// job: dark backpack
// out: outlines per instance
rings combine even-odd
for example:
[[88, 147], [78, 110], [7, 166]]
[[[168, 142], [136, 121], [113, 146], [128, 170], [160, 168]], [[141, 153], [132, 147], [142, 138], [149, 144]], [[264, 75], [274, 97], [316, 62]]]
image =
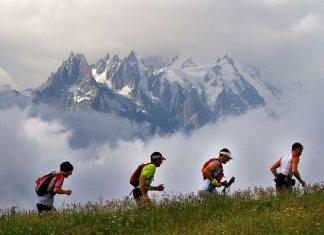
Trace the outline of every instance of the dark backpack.
[[141, 166], [140, 164], [131, 176], [130, 179], [130, 184], [136, 188], [139, 184], [139, 180], [142, 170], [146, 165], [151, 164], [152, 163], [143, 164], [142, 162]]
[[51, 195], [55, 195], [55, 194], [53, 190], [48, 191], [48, 188], [49, 184], [54, 177], [58, 175], [58, 173], [54, 171], [55, 172], [52, 172], [39, 178], [35, 181], [36, 183], [35, 191], [38, 196], [43, 196], [49, 193], [53, 194]]

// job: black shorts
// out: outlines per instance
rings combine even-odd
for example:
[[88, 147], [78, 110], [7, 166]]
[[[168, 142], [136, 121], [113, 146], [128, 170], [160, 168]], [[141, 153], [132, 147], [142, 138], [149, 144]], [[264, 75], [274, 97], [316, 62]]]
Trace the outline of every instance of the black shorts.
[[53, 209], [53, 206], [46, 205], [40, 204], [36, 204], [38, 212], [40, 213], [45, 212], [47, 212]]
[[279, 173], [275, 180], [276, 184], [276, 187], [280, 187], [279, 188], [283, 187], [290, 188], [295, 185], [295, 180], [290, 177], [292, 176], [288, 176], [281, 173]]
[[133, 195], [134, 199], [138, 199], [137, 200], [142, 196], [142, 193], [140, 189], [139, 188], [135, 188], [133, 191]]

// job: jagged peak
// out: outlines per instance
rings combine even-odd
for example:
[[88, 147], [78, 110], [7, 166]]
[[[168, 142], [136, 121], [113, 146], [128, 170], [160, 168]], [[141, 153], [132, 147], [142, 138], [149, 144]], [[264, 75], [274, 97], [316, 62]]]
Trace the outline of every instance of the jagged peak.
[[116, 55], [113, 55], [112, 60], [112, 62], [115, 62], [120, 61], [120, 57], [119, 59], [118, 55], [114, 54]]
[[[67, 72], [68, 72], [69, 76], [68, 74], [69, 79], [76, 74], [83, 74], [77, 79], [80, 80], [87, 80], [91, 79], [91, 66], [89, 66], [86, 59], [84, 55], [80, 53], [71, 52], [67, 60], [65, 60], [55, 73], [52, 73], [45, 85], [46, 86], [47, 86], [53, 82], [53, 81], [59, 79], [56, 77], [58, 77]], [[75, 79], [74, 77], [72, 80]]]
[[227, 63], [232, 64], [230, 65], [235, 66], [234, 60], [227, 54], [225, 54], [225, 56], [221, 58], [220, 57], [217, 61], [217, 65], [218, 64], [224, 61]]
[[126, 62], [131, 64], [132, 65], [136, 64], [146, 67], [146, 66], [142, 58], [142, 57], [132, 50], [130, 53], [125, 59]]
[[70, 59], [74, 58], [74, 55], [75, 53], [71, 51], [69, 55], [68, 59]]
[[116, 54], [111, 57], [110, 56], [108, 52], [104, 57], [98, 60], [95, 66], [99, 67], [108, 65], [108, 64], [113, 63], [120, 61], [119, 57]]
[[96, 65], [104, 63], [107, 63], [108, 62], [110, 58], [109, 54], [108, 52], [105, 56], [97, 61]]
[[137, 53], [132, 50], [131, 51], [127, 57], [128, 60], [142, 60], [142, 59]]
[[135, 57], [136, 55], [136, 54], [132, 49], [128, 56], [129, 57]]
[[197, 67], [197, 66], [192, 59], [193, 58], [189, 58], [187, 59], [182, 63], [181, 68], [196, 67]]
[[171, 62], [169, 66], [178, 67], [184, 69], [182, 68], [194, 67], [198, 66], [194, 63], [192, 58], [191, 57], [187, 58], [189, 57], [185, 57], [178, 55], [176, 56], [174, 56], [171, 60]]
[[108, 61], [110, 58], [109, 53], [107, 53], [103, 58], [103, 60]]
[[63, 66], [68, 66], [68, 65], [73, 63], [76, 62], [81, 63], [79, 64], [84, 64], [88, 66], [87, 60], [86, 59], [84, 55], [80, 53], [71, 52], [67, 60], [63, 61]]
[[70, 61], [77, 59], [85, 59], [85, 56], [81, 53], [70, 52], [68, 59], [68, 60], [72, 60]]

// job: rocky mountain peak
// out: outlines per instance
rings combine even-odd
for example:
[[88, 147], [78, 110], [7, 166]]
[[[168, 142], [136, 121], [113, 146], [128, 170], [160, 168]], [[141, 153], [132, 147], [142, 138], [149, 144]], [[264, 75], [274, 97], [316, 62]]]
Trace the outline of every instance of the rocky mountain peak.
[[193, 62], [192, 58], [189, 58], [187, 59], [182, 63], [181, 68], [196, 67], [198, 66]]
[[115, 54], [112, 58], [108, 54], [92, 67], [88, 65], [84, 56], [77, 53], [71, 53], [69, 57], [61, 66], [36, 93], [37, 100], [52, 103], [60, 103], [60, 106], [69, 109], [76, 107], [120, 115], [139, 122], [145, 121], [150, 123], [153, 129], [157, 128], [163, 132], [169, 132], [181, 128], [187, 129], [199, 127], [208, 122], [217, 120], [222, 115], [237, 115], [266, 104], [266, 98], [274, 96], [271, 88], [265, 85], [262, 80], [254, 77], [252, 73], [248, 73], [240, 64], [227, 55], [217, 60], [215, 65], [197, 67], [191, 58], [178, 56], [166, 58], [160, 57], [152, 57], [144, 60], [132, 50], [129, 55], [122, 60]]
[[108, 53], [104, 58], [100, 59], [94, 66], [95, 70], [96, 68], [96, 73], [99, 74], [103, 73], [105, 71], [107, 64], [110, 58]]
[[60, 79], [60, 77], [64, 77], [66, 79], [67, 85], [70, 85], [74, 83], [84, 81], [88, 81], [92, 79], [92, 75], [91, 70], [84, 55], [80, 53], [77, 53], [71, 52], [70, 55], [67, 60], [64, 61], [61, 66], [56, 73], [56, 75], [61, 75], [59, 76], [54, 76], [58, 79]]
[[225, 54], [225, 56], [221, 58], [220, 57], [217, 61], [217, 64], [222, 64], [227, 63], [235, 67], [235, 65], [234, 61], [229, 55]]
[[129, 55], [125, 58], [125, 64], [126, 62], [129, 66], [133, 67], [142, 66], [146, 67], [143, 60], [138, 54], [133, 51], [131, 51]]
[[84, 55], [80, 53], [70, 52], [69, 56], [67, 60], [64, 62], [70, 63], [74, 63], [72, 62], [76, 61], [83, 63], [86, 63], [87, 65], [87, 63], [86, 59]]

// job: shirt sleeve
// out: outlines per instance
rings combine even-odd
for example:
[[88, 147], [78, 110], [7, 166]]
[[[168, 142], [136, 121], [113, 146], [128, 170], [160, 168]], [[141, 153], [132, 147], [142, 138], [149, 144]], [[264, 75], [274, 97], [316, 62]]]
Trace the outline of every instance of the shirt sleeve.
[[56, 176], [54, 182], [54, 189], [57, 188], [61, 188], [63, 184], [64, 180], [64, 176], [61, 174], [60, 174]]

